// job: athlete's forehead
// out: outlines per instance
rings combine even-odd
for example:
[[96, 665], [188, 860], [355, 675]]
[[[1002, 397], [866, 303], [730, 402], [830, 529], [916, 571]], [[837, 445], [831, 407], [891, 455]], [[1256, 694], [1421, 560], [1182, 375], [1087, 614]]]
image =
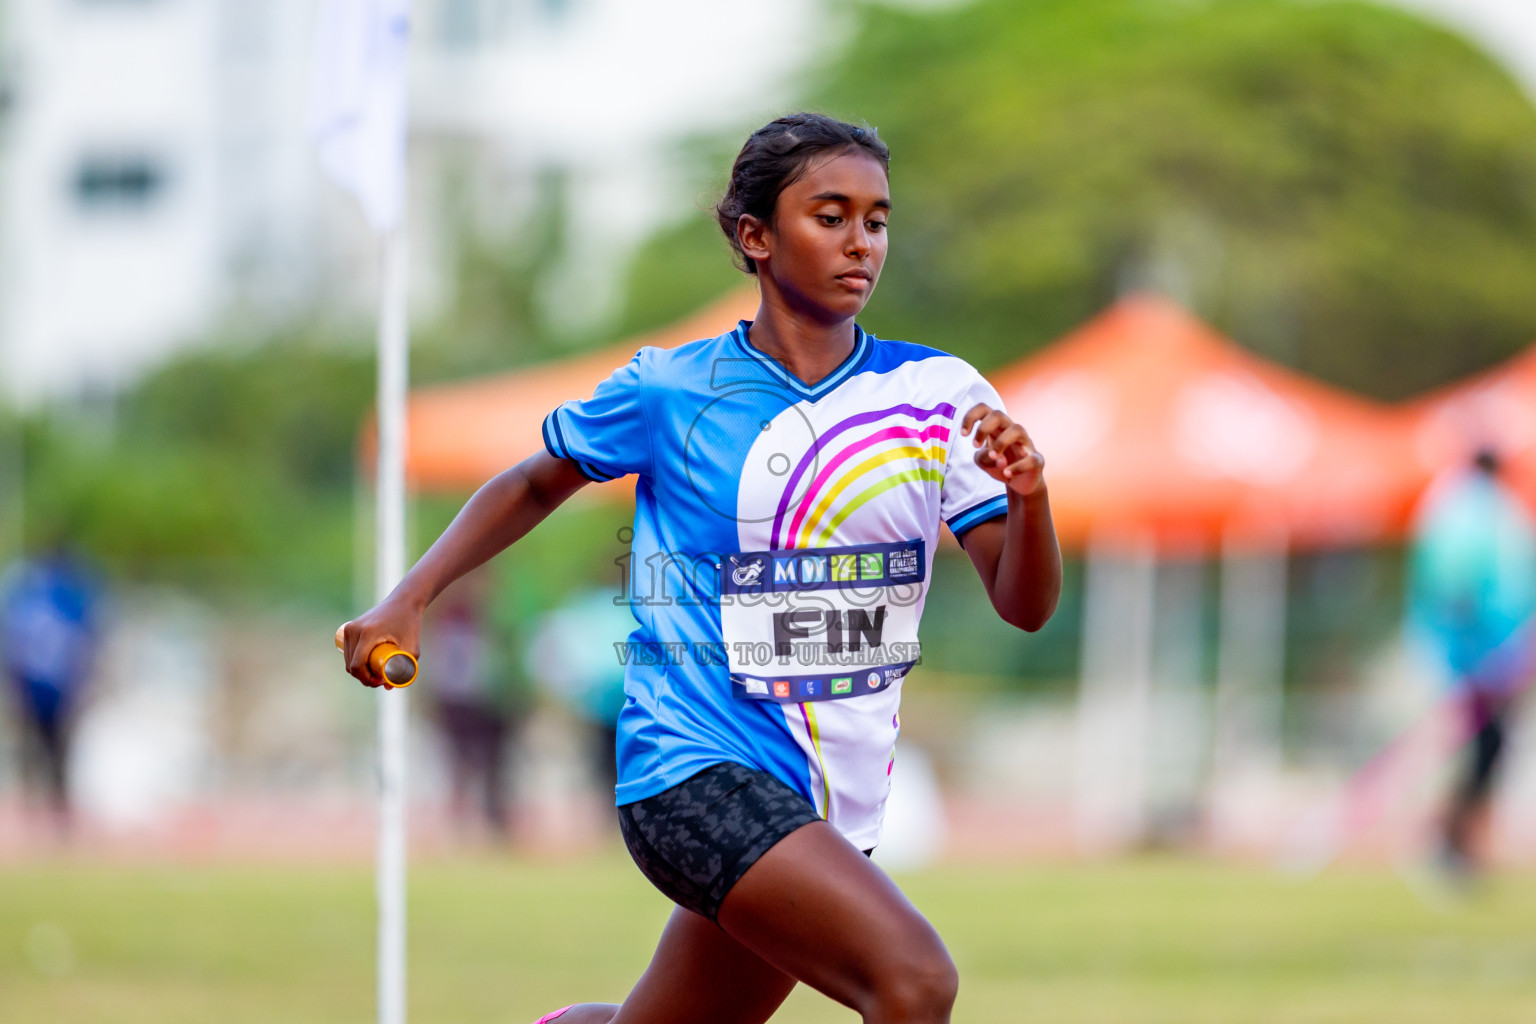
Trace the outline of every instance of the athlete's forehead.
[[861, 150], [842, 152], [814, 161], [806, 167], [801, 176], [785, 189], [780, 197], [795, 202], [834, 201], [889, 209], [890, 205], [889, 184], [886, 170], [876, 158]]

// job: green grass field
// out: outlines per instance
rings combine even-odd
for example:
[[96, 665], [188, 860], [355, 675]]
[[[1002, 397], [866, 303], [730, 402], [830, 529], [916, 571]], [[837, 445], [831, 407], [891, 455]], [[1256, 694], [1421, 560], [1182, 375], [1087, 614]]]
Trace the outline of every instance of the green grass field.
[[[1459, 910], [1430, 911], [1390, 874], [1343, 870], [1303, 884], [1256, 871], [1169, 859], [1092, 866], [949, 868], [903, 878], [903, 885], [948, 940], [962, 973], [956, 1022], [1191, 1024], [1477, 1021], [1481, 1024], [1536, 1021], [1536, 876], [1506, 877]], [[372, 889], [368, 868], [130, 867], [73, 864], [0, 868], [0, 1020], [8, 1024], [366, 1022], [372, 1020]], [[572, 1000], [618, 1000], [645, 963], [668, 907], [627, 863], [612, 855], [563, 866], [486, 860], [421, 863], [412, 869], [410, 1001], [412, 1023], [493, 1022], [520, 1024]], [[856, 1021], [853, 1013], [801, 988], [775, 1019], [813, 1024]]]

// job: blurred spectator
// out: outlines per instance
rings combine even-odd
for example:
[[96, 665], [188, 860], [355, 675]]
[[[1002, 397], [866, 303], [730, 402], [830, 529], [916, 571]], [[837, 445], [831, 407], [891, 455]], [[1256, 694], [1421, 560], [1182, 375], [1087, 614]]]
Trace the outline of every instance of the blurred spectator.
[[430, 692], [448, 750], [452, 817], [463, 827], [472, 828], [477, 817], [497, 836], [505, 835], [508, 826], [507, 773], [509, 745], [523, 715], [508, 702], [508, 688], [499, 680], [498, 661], [485, 619], [485, 609], [477, 587], [460, 584], [450, 591], [440, 605], [441, 610], [429, 623], [423, 650], [429, 650]]
[[43, 791], [61, 829], [68, 826], [70, 807], [68, 769], [73, 719], [92, 675], [97, 632], [98, 601], [95, 582], [80, 562], [58, 546], [42, 556], [14, 564], [0, 580], [0, 659], [22, 727], [22, 776], [29, 788]]
[[540, 622], [528, 654], [528, 670], [544, 689], [580, 714], [592, 727], [592, 761], [596, 784], [610, 798], [616, 785], [616, 724], [625, 701], [624, 664], [617, 652], [637, 623], [627, 603], [615, 604], [612, 592], [595, 588], [578, 594]]
[[1481, 832], [1505, 741], [1513, 701], [1529, 682], [1536, 652], [1536, 526], [1527, 510], [1499, 479], [1500, 461], [1492, 451], [1479, 452], [1470, 470], [1436, 487], [1427, 495], [1416, 519], [1410, 570], [1410, 613], [1413, 624], [1439, 658], [1458, 698], [1456, 704], [1472, 740], [1443, 822], [1442, 866], [1454, 876], [1467, 877], [1477, 869], [1477, 836]]

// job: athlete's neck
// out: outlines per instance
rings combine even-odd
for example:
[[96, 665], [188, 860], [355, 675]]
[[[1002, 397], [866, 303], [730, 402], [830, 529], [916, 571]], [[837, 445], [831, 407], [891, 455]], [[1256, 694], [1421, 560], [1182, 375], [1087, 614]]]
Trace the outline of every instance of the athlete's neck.
[[805, 384], [813, 386], [834, 371], [852, 352], [857, 340], [853, 318], [825, 322], [808, 315], [801, 314], [765, 300], [761, 304], [747, 338], [755, 348], [775, 359]]

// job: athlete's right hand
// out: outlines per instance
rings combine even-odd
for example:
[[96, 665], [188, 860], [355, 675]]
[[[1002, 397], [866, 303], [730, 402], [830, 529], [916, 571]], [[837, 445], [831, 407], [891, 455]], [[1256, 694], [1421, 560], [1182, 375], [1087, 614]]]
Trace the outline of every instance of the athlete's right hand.
[[390, 597], [357, 619], [347, 622], [342, 628], [343, 652], [348, 672], [366, 686], [394, 689], [382, 676], [374, 675], [368, 663], [368, 656], [380, 643], [391, 642], [418, 658], [422, 611], [398, 597]]

